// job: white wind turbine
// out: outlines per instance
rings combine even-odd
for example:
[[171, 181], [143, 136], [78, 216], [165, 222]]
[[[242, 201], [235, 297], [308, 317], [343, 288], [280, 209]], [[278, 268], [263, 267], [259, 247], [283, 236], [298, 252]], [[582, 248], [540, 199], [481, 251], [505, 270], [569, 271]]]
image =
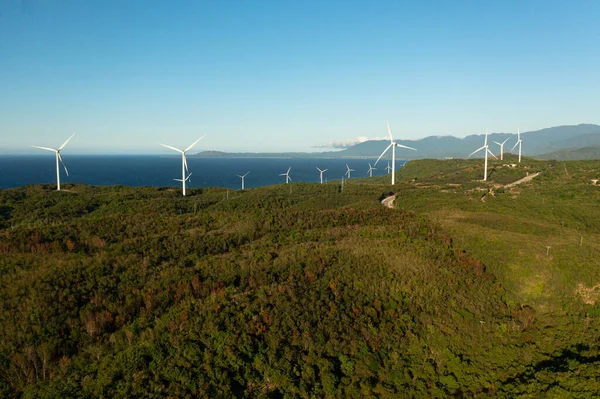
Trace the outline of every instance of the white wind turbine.
[[181, 153], [182, 155], [182, 179], [173, 179], [182, 182], [182, 188], [183, 196], [187, 195], [186, 194], [186, 182], [189, 178], [191, 174], [186, 177], [186, 172], [188, 172], [188, 167], [186, 158], [185, 154], [195, 146], [201, 139], [205, 137], [204, 135], [189, 146], [184, 150], [179, 149], [165, 144], [159, 144], [162, 146]]
[[326, 169], [322, 170], [317, 167], [316, 169], [320, 172], [320, 184], [323, 184], [323, 173], [327, 171], [329, 169]]
[[60, 153], [61, 149], [62, 150], [75, 134], [72, 134], [58, 149], [48, 148], [50, 147], [32, 146], [32, 147], [49, 151], [55, 152], [56, 158], [56, 163], [57, 185], [57, 191], [60, 191], [60, 174], [59, 161], [63, 166], [65, 170], [66, 175], [69, 176], [68, 171]]
[[249, 170], [246, 174], [242, 175], [236, 175], [241, 178], [241, 190], [244, 190], [245, 188], [244, 184], [245, 180], [245, 178], [250, 172]]
[[376, 170], [376, 168], [372, 167], [370, 163], [369, 162], [369, 167], [368, 172], [370, 177], [372, 177], [373, 171], [374, 170]]
[[291, 169], [291, 167], [289, 167], [286, 173], [280, 174], [278, 175], [281, 176], [285, 176], [286, 178], [286, 184], [288, 184], [288, 182], [292, 180], [290, 176], [289, 177], [289, 173]]
[[387, 174], [389, 174], [391, 170], [391, 168], [389, 162], [389, 160], [387, 166], [385, 169], [387, 172]]
[[414, 150], [416, 151], [416, 149], [396, 143], [393, 139], [390, 126], [388, 121], [386, 120], [389, 135], [390, 139], [390, 144], [382, 153], [375, 163], [375, 166], [384, 154], [388, 151], [391, 146], [392, 150], [392, 167], [391, 165], [392, 177], [391, 184], [394, 185], [395, 181], [395, 154], [396, 148], [397, 146], [403, 148]]
[[494, 141], [494, 143], [498, 144], [500, 147], [500, 160], [503, 160], [503, 150], [504, 144], [511, 138], [509, 137], [501, 143]]
[[522, 146], [522, 141], [520, 137], [520, 128], [518, 128], [518, 139], [516, 143], [511, 150], [511, 153], [517, 146], [518, 144], [519, 148], [519, 157], [518, 161], [520, 164], [521, 160]]
[[346, 176], [347, 174], [348, 178], [349, 180], [351, 176], [351, 172], [356, 170], [352, 169], [346, 164], [347, 168], [347, 170], [345, 174]]
[[487, 173], [488, 157], [488, 153], [494, 157], [494, 158], [498, 159], [489, 149], [489, 147], [487, 143], [487, 139], [488, 133], [486, 128], [486, 130], [484, 146], [476, 150], [472, 153], [469, 156], [469, 157], [473, 155], [483, 149], [485, 150], [485, 154], [484, 159], [485, 157], [484, 166], [484, 176], [483, 180], [486, 181], [487, 179]]

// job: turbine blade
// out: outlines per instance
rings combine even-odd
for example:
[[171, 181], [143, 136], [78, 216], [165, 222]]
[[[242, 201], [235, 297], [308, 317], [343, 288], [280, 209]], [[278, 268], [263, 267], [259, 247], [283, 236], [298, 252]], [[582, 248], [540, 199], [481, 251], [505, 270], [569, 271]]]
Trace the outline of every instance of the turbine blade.
[[245, 177], [251, 172], [249, 171], [244, 175], [242, 176]]
[[512, 148], [510, 152], [511, 152], [516, 148], [519, 143], [520, 140], [518, 140]]
[[61, 155], [60, 152], [57, 151], [57, 155], [65, 170], [66, 175], [69, 176], [69, 175], [66, 165], [63, 160]]
[[469, 155], [469, 157], [473, 155], [481, 150], [487, 148], [484, 146], [476, 150]]
[[502, 144], [503, 146], [510, 138], [510, 137], [506, 139], [505, 139]]
[[393, 144], [391, 143], [382, 153], [377, 160], [374, 165], [376, 165], [378, 162], [382, 157], [389, 149], [390, 148], [391, 148]]
[[54, 152], [58, 152], [56, 151], [58, 150], [50, 148], [46, 147], [36, 146], [31, 146], [31, 147], [45, 150]]
[[388, 129], [388, 133], [390, 138], [390, 142], [393, 143], [393, 139], [391, 131], [391, 128], [388, 120], [386, 120], [387, 127]]
[[493, 141], [494, 143], [498, 145], [502, 145], [502, 144], [495, 141]]
[[396, 143], [396, 146], [408, 149], [415, 150], [416, 152], [416, 149], [411, 147], [405, 146], [401, 144]]
[[199, 141], [205, 137], [205, 135], [201, 137], [185, 149], [183, 152], [186, 152], [193, 148]]
[[75, 134], [72, 134], [58, 149], [59, 151], [62, 150]]
[[329, 169], [325, 169], [325, 170], [322, 171], [324, 172], [328, 170]]
[[322, 172], [317, 166], [316, 169], [320, 172]]
[[496, 159], [498, 159], [491, 151], [491, 149], [490, 151], [488, 147], [487, 152]]
[[162, 146], [178, 152], [183, 153], [183, 151], [179, 149], [172, 146], [166, 145], [167, 144], [158, 143]]
[[186, 173], [187, 172], [189, 171], [187, 161], [185, 154], [185, 152], [182, 152], [183, 161]]

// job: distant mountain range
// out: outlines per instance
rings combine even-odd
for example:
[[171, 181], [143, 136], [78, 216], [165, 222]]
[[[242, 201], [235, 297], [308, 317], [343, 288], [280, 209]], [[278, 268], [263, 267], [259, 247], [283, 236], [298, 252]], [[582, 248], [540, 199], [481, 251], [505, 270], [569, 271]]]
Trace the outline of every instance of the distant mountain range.
[[[593, 159], [600, 158], [600, 126], [593, 124], [582, 124], [552, 127], [540, 130], [521, 133], [523, 144], [523, 155], [547, 159]], [[483, 145], [485, 134], [478, 134], [460, 138], [449, 136], [431, 136], [417, 140], [397, 140], [398, 143], [418, 149], [414, 151], [400, 148], [397, 149], [397, 159], [404, 159], [408, 160], [426, 158], [466, 158], [470, 153]], [[192, 156], [199, 157], [288, 157], [292, 158], [309, 157], [346, 158], [378, 158], [382, 151], [389, 145], [389, 141], [383, 140], [371, 140], [337, 151], [306, 153], [230, 153], [215, 151], [205, 151]], [[496, 155], [501, 147], [493, 142], [500, 143], [508, 139], [504, 147], [504, 152], [509, 152], [517, 140], [517, 135], [513, 133], [490, 133], [488, 139], [490, 148]], [[392, 151], [383, 158], [390, 159]]]

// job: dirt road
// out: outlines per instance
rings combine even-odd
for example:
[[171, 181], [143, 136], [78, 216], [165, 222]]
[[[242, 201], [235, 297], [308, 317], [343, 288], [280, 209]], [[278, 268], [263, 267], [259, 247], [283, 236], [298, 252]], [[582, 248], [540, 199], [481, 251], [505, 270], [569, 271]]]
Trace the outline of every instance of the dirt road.
[[396, 197], [395, 196], [391, 196], [386, 198], [381, 201], [382, 205], [391, 209], [395, 208], [394, 207], [393, 203]]
[[508, 184], [503, 187], [508, 188], [515, 186], [529, 181], [538, 176], [541, 172], [538, 172], [527, 176], [512, 183]]

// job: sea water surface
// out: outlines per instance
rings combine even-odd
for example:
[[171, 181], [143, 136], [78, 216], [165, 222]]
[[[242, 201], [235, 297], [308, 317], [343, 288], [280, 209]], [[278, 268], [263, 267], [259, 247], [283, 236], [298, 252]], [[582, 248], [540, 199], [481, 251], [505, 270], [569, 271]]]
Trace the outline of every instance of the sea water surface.
[[[368, 177], [369, 162], [372, 166], [376, 159], [302, 158], [194, 158], [188, 156], [187, 161], [191, 176], [187, 187], [212, 187], [216, 186], [237, 189], [241, 189], [241, 179], [237, 176], [250, 172], [245, 179], [245, 188], [250, 188], [285, 183], [285, 177], [278, 175], [286, 172], [291, 166], [290, 175], [292, 182], [319, 182], [319, 171], [315, 168], [328, 169], [324, 174], [324, 180], [330, 181], [342, 179], [346, 171], [346, 165], [355, 170], [351, 174], [351, 178]], [[178, 187], [182, 184], [172, 179], [181, 179], [181, 157], [150, 155], [74, 155], [62, 154], [69, 172], [67, 177], [61, 165], [61, 183], [75, 183], [91, 185], [164, 186], [174, 186]], [[55, 155], [50, 153], [46, 155], [9, 155], [0, 156], [0, 189], [10, 188], [32, 184], [56, 184]], [[386, 175], [387, 160], [380, 160], [372, 176]], [[400, 168], [406, 161], [396, 161], [396, 168]]]

